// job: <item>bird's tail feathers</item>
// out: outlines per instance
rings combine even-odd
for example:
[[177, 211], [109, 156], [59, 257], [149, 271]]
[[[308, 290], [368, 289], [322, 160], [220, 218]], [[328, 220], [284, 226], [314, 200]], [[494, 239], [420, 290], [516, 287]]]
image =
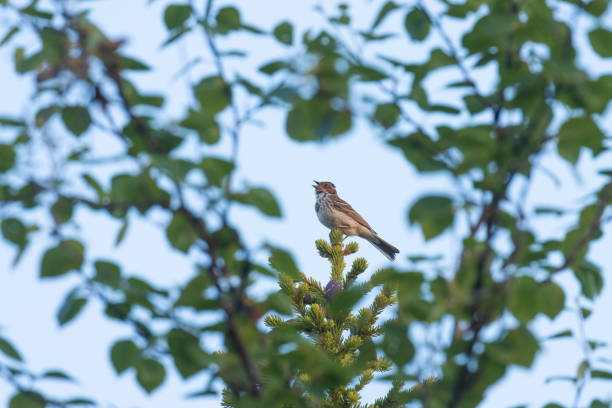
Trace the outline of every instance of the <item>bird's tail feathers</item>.
[[400, 252], [398, 249], [381, 238], [377, 235], [373, 235], [373, 236], [366, 238], [371, 243], [387, 258], [392, 261], [395, 259], [395, 255]]

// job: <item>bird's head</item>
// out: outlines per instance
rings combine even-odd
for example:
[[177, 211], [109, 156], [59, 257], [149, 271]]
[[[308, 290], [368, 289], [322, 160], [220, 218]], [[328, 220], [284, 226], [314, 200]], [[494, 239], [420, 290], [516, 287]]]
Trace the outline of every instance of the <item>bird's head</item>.
[[324, 181], [326, 182], [320, 182], [314, 181], [315, 184], [313, 186], [317, 194], [322, 193], [327, 193], [336, 194], [336, 189], [334, 184], [330, 182]]

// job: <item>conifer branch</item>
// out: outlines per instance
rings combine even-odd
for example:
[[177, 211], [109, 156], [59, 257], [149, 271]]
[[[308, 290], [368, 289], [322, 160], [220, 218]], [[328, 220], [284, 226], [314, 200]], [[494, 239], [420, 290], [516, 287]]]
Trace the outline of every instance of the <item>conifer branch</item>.
[[[265, 325], [273, 330], [281, 328], [292, 328], [308, 336], [316, 346], [350, 374], [350, 378], [344, 383], [327, 390], [322, 401], [308, 392], [310, 384], [315, 378], [307, 372], [296, 372], [292, 386], [295, 391], [318, 406], [339, 406], [351, 408], [363, 407], [360, 394], [364, 387], [374, 379], [375, 374], [390, 371], [392, 362], [374, 353], [368, 354], [361, 349], [365, 346], [373, 345], [373, 339], [383, 333], [378, 321], [381, 312], [396, 301], [395, 288], [390, 283], [385, 283], [369, 307], [363, 308], [354, 314], [351, 306], [357, 302], [348, 302], [344, 296], [338, 297], [344, 293], [361, 297], [377, 286], [370, 283], [356, 284], [358, 277], [366, 271], [368, 265], [365, 258], [357, 258], [353, 260], [350, 270], [345, 273], [346, 265], [345, 256], [351, 255], [357, 252], [359, 247], [354, 241], [344, 244], [342, 232], [333, 229], [329, 235], [329, 241], [317, 240], [315, 246], [319, 255], [330, 263], [330, 280], [325, 286], [313, 279], [303, 274], [299, 283], [286, 274], [279, 274], [279, 285], [283, 293], [288, 295], [297, 316], [286, 320], [276, 315], [268, 315], [265, 319]], [[370, 357], [363, 357], [364, 353]]]

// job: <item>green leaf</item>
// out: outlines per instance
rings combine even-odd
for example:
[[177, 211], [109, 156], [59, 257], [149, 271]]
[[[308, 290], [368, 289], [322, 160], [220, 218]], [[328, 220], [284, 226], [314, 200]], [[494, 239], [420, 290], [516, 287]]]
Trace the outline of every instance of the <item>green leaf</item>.
[[330, 106], [330, 101], [320, 96], [309, 99], [299, 99], [293, 102], [292, 107], [287, 116], [285, 126], [287, 134], [293, 139], [299, 141], [309, 141], [316, 140], [321, 141], [330, 137], [342, 135], [348, 131], [352, 125], [352, 116], [351, 111], [347, 108], [335, 109]]
[[[61, 63], [69, 54], [68, 51], [70, 44], [66, 32], [56, 29], [51, 26], [45, 26], [39, 31], [42, 42], [42, 52], [44, 62], [50, 66], [54, 66]], [[50, 78], [57, 78], [57, 71], [49, 73], [42, 71], [38, 77], [39, 81], [42, 82]]]
[[[330, 303], [328, 312], [332, 319], [340, 321], [346, 318], [355, 306], [366, 294], [366, 288], [361, 285], [354, 285], [348, 288], [342, 289], [333, 295]], [[343, 282], [339, 282], [341, 288]]]
[[422, 41], [426, 38], [429, 33], [430, 29], [430, 25], [429, 21], [426, 15], [420, 10], [415, 8], [407, 14], [404, 21], [404, 25], [406, 30], [412, 39], [416, 41]]
[[565, 294], [563, 290], [560, 286], [553, 282], [546, 282], [541, 288], [541, 290], [542, 312], [547, 315], [550, 319], [554, 319], [563, 309], [565, 305]]
[[320, 392], [326, 389], [332, 389], [341, 385], [348, 383], [352, 377], [348, 368], [344, 367], [324, 350], [306, 342], [300, 342], [295, 350], [283, 355], [283, 357], [289, 367], [297, 367], [299, 371], [309, 373], [309, 382], [315, 391]]
[[95, 281], [116, 289], [118, 289], [121, 282], [121, 272], [119, 267], [117, 264], [107, 261], [99, 260], [94, 263], [96, 273], [93, 279]]
[[377, 106], [373, 117], [374, 121], [378, 123], [386, 129], [390, 128], [396, 123], [398, 119], [400, 114], [400, 110], [398, 106], [394, 103], [384, 103]]
[[0, 174], [9, 170], [13, 167], [15, 163], [16, 155], [14, 148], [10, 145], [0, 144]]
[[80, 289], [76, 288], [69, 293], [66, 297], [57, 314], [57, 319], [60, 326], [62, 326], [69, 322], [76, 317], [85, 305], [88, 299], [82, 297], [79, 295]]
[[379, 11], [371, 27], [371, 30], [373, 30], [380, 25], [383, 21], [389, 14], [391, 12], [394, 10], [398, 9], [399, 7], [395, 2], [391, 1], [387, 1]]
[[461, 111], [453, 106], [440, 104], [436, 104], [432, 105], [428, 105], [430, 106], [425, 110], [429, 111], [436, 112], [441, 112], [451, 114], [459, 114]]
[[104, 191], [102, 187], [98, 181], [92, 176], [89, 174], [85, 173], [81, 175], [81, 176], [88, 186], [95, 190], [97, 194], [99, 199], [104, 196]]
[[204, 291], [210, 286], [211, 282], [205, 271], [199, 273], [182, 288], [179, 299], [176, 301], [175, 306], [184, 306], [191, 307], [197, 310], [205, 309], [208, 304], [204, 298]]
[[507, 364], [516, 364], [525, 367], [530, 367], [534, 361], [535, 355], [539, 348], [539, 343], [528, 328], [524, 326], [520, 326], [517, 328], [509, 331], [505, 337], [500, 341], [490, 343], [486, 346], [488, 354]]
[[164, 366], [157, 361], [152, 359], [142, 359], [136, 363], [137, 379], [142, 388], [148, 393], [150, 393], [155, 389], [161, 385], [165, 378], [165, 371]]
[[560, 216], [564, 214], [565, 212], [566, 211], [557, 207], [536, 207], [534, 211], [536, 213], [534, 214], [543, 215], [551, 215]]
[[210, 112], [205, 112], [189, 109], [187, 116], [180, 122], [180, 126], [194, 130], [198, 133], [201, 142], [211, 145], [216, 144], [220, 139], [220, 127]]
[[51, 209], [51, 213], [57, 225], [63, 224], [69, 221], [72, 217], [73, 212], [74, 204], [71, 200], [64, 197], [59, 197], [57, 201], [52, 205]]
[[166, 202], [170, 199], [168, 193], [160, 189], [155, 181], [148, 174], [144, 173], [139, 175], [120, 174], [116, 175], [112, 178], [110, 195], [111, 201], [115, 203], [118, 207], [116, 211], [111, 211], [111, 214], [117, 216], [124, 216], [128, 208], [132, 206], [136, 208], [143, 214], [154, 205], [158, 202]]
[[117, 342], [112, 346], [110, 355], [112, 364], [117, 374], [120, 374], [127, 369], [135, 365], [140, 359], [140, 349], [130, 340], [123, 340]]
[[191, 7], [187, 5], [172, 4], [167, 6], [164, 12], [164, 22], [168, 30], [173, 30], [183, 26], [191, 14]]
[[182, 27], [175, 30], [171, 31], [167, 39], [162, 43], [161, 47], [166, 47], [171, 44], [175, 42], [185, 35], [186, 34], [192, 31], [193, 27]]
[[600, 153], [604, 150], [603, 141], [605, 137], [595, 122], [590, 117], [582, 117], [580, 118], [572, 118], [564, 123], [558, 133], [558, 151], [561, 156], [570, 162], [574, 164], [578, 161], [580, 151], [582, 147], [587, 147], [596, 155]]
[[253, 95], [262, 96], [264, 93], [260, 86], [259, 86], [250, 80], [246, 78], [237, 75], [236, 82], [239, 84], [247, 91], [251, 94]]
[[122, 225], [117, 234], [114, 244], [115, 246], [119, 246], [125, 237], [129, 225], [128, 216], [123, 219]]
[[426, 111], [430, 110], [430, 105], [429, 100], [427, 94], [421, 84], [416, 81], [413, 85], [412, 90], [409, 96], [420, 108]]
[[419, 223], [426, 240], [431, 239], [439, 235], [452, 225], [454, 220], [454, 213], [453, 200], [447, 196], [430, 195], [420, 198], [411, 208], [408, 214], [409, 223]]
[[0, 125], [17, 127], [21, 127], [25, 126], [25, 122], [23, 120], [12, 117], [2, 116], [0, 116]]
[[175, 213], [172, 219], [166, 229], [166, 235], [171, 245], [176, 249], [185, 253], [187, 253], [191, 247], [197, 240], [199, 236], [193, 221], [189, 220], [183, 213]]
[[202, 79], [194, 88], [194, 93], [201, 106], [203, 113], [208, 116], [211, 117], [225, 109], [225, 108], [231, 104], [231, 89], [223, 80], [220, 76], [210, 76]]
[[564, 330], [562, 331], [557, 333], [553, 335], [547, 337], [546, 340], [557, 339], [561, 338], [570, 337], [572, 336], [572, 331], [570, 330]]
[[398, 36], [394, 33], [379, 34], [373, 34], [369, 32], [362, 31], [358, 34], [367, 41], [383, 41]]
[[133, 306], [133, 304], [125, 301], [118, 303], [108, 303], [106, 306], [104, 311], [105, 315], [112, 319], [116, 319], [118, 320], [125, 321]]
[[141, 152], [151, 152], [158, 153], [162, 155], [166, 155], [179, 146], [183, 139], [171, 132], [165, 129], [155, 129], [150, 127], [148, 123], [143, 121], [142, 118], [133, 118], [123, 129], [123, 135], [131, 142], [128, 151], [129, 155], [134, 156]]
[[[164, 102], [164, 97], [160, 95], [156, 94], [141, 94], [135, 85], [127, 79], [123, 77], [120, 84], [123, 93], [129, 104], [133, 106], [144, 105], [158, 107], [162, 106]], [[142, 122], [143, 117], [140, 117], [140, 122]]]
[[207, 157], [202, 160], [200, 165], [206, 176], [208, 183], [214, 186], [220, 187], [222, 184], [224, 178], [231, 173], [235, 167], [233, 163], [224, 159], [213, 157]]
[[287, 45], [291, 45], [293, 41], [293, 27], [291, 23], [287, 22], [282, 22], [275, 27], [273, 31], [274, 37], [280, 42]]
[[74, 379], [70, 376], [62, 371], [58, 370], [51, 370], [44, 372], [42, 375], [43, 378], [55, 379], [59, 380], [74, 381]]
[[21, 47], [17, 47], [14, 54], [15, 68], [16, 72], [20, 74], [24, 74], [30, 71], [38, 69], [43, 64], [44, 58], [43, 50], [39, 50], [39, 51], [27, 56], [24, 53], [24, 49]]
[[174, 181], [179, 182], [184, 181], [190, 171], [195, 168], [195, 163], [191, 161], [187, 160], [160, 155], [154, 158], [155, 166], [161, 170]]
[[10, 400], [9, 404], [9, 408], [44, 408], [46, 404], [45, 403], [45, 398], [40, 394], [35, 392], [29, 391], [23, 391], [14, 395]]
[[475, 95], [467, 95], [463, 97], [467, 110], [473, 115], [478, 113], [481, 112], [487, 108], [486, 104], [477, 96]]
[[28, 241], [27, 237], [28, 229], [21, 220], [13, 217], [4, 219], [0, 225], [0, 229], [5, 239], [14, 244], [21, 250], [27, 245]]
[[605, 371], [601, 370], [591, 370], [590, 375], [591, 373], [591, 378], [608, 379], [612, 379], [612, 372]]
[[216, 31], [222, 34], [226, 34], [232, 31], [237, 30], [241, 28], [241, 23], [240, 14], [238, 10], [234, 7], [222, 7], [218, 12], [216, 16]]
[[584, 260], [573, 266], [574, 273], [581, 285], [581, 293], [589, 299], [594, 299], [601, 291], [603, 287], [603, 278], [601, 274], [601, 269], [596, 265], [588, 261]]
[[351, 67], [351, 73], [357, 75], [361, 81], [366, 82], [376, 82], [381, 81], [388, 78], [388, 74], [387, 74], [380, 70], [372, 67], [361, 64]]
[[562, 99], [561, 94], [559, 99], [563, 102], [568, 104], [569, 107], [573, 108], [584, 109], [585, 112], [589, 112], [593, 114], [603, 114], [610, 101], [609, 95], [612, 94], [612, 75], [602, 75], [594, 81], [589, 80], [574, 88], [569, 86], [564, 94], [571, 95], [572, 101], [567, 101], [567, 96]]
[[266, 246], [270, 251], [269, 263], [271, 267], [280, 272], [288, 275], [295, 280], [300, 279], [301, 275], [296, 263], [290, 253], [282, 249], [268, 245]]
[[55, 116], [55, 114], [61, 111], [61, 107], [57, 105], [51, 105], [41, 109], [36, 113], [34, 121], [36, 127], [43, 127], [51, 118]]
[[509, 305], [509, 309], [513, 314], [521, 323], [525, 324], [529, 322], [537, 315], [541, 308], [542, 296], [540, 292], [538, 283], [533, 278], [525, 276], [521, 276], [515, 280], [510, 294]]
[[608, 343], [600, 341], [594, 340], [588, 340], [587, 343], [589, 347], [591, 350], [595, 350], [601, 347], [607, 347]]
[[36, 8], [37, 2], [32, 2], [26, 7], [21, 9], [20, 12], [31, 16], [47, 20], [49, 20], [53, 18], [53, 14], [49, 12], [41, 11], [40, 9]]
[[146, 95], [138, 93], [135, 89], [129, 92], [124, 92], [130, 104], [134, 106], [143, 105], [157, 107], [161, 107], [164, 102], [164, 97], [160, 95], [154, 94], [150, 94]]
[[261, 188], [252, 188], [245, 193], [235, 194], [233, 197], [236, 201], [246, 205], [253, 206], [259, 209], [263, 214], [274, 217], [281, 217], [281, 210], [274, 196], [267, 189]]
[[584, 320], [585, 319], [586, 319], [591, 315], [592, 311], [586, 308], [581, 308], [581, 314]]
[[0, 337], [0, 351], [8, 357], [9, 357], [17, 361], [23, 361], [23, 360], [20, 354], [17, 350], [9, 341], [4, 338]]
[[66, 401], [65, 402], [66, 406], [77, 405], [96, 406], [96, 402], [90, 399], [80, 397], [82, 398], [73, 398]]
[[388, 272], [381, 275], [377, 274], [372, 277], [372, 283], [379, 284], [384, 284], [390, 281], [398, 282], [398, 292], [402, 298], [400, 302], [400, 306], [405, 301], [411, 301], [415, 299], [419, 299], [421, 296], [421, 287], [424, 281], [423, 273], [417, 272], [407, 272], [399, 274], [395, 273], [396, 274], [390, 273], [394, 271], [390, 270]]
[[293, 310], [290, 298], [285, 293], [281, 292], [274, 292], [269, 294], [263, 303], [264, 309], [267, 311], [273, 311], [278, 313], [282, 315], [290, 316], [293, 314]]
[[18, 25], [13, 27], [5, 34], [5, 35], [0, 42], [0, 46], [2, 46], [8, 42], [15, 34], [17, 34], [20, 28]]
[[53, 277], [62, 275], [72, 270], [80, 270], [83, 263], [84, 255], [84, 247], [80, 242], [73, 240], [62, 240], [56, 247], [48, 249], [42, 257], [40, 272], [40, 277]]
[[[582, 2], [581, 6], [589, 13], [596, 17], [600, 17], [607, 9], [609, 4], [609, 0], [591, 0], [586, 6]], [[606, 407], [610, 407], [607, 404]]]
[[391, 320], [384, 324], [384, 336], [381, 345], [381, 347], [387, 357], [397, 365], [400, 370], [402, 369], [404, 365], [410, 362], [414, 356], [415, 352], [414, 346], [410, 340], [408, 334], [408, 327], [403, 323], [396, 320]]
[[268, 75], [271, 75], [283, 69], [287, 69], [291, 66], [285, 61], [274, 61], [267, 63], [259, 67], [259, 71]]
[[181, 329], [173, 329], [167, 334], [168, 346], [176, 367], [179, 372], [184, 379], [188, 378], [204, 369], [209, 365], [211, 361], [208, 355], [199, 345], [199, 341], [197, 337]]
[[62, 119], [67, 129], [76, 136], [79, 136], [85, 132], [89, 127], [91, 123], [91, 118], [88, 109], [82, 106], [67, 106], [62, 109]]
[[150, 69], [150, 67], [144, 63], [137, 59], [125, 56], [121, 56], [121, 65], [124, 70], [145, 71], [151, 70]]
[[603, 28], [599, 27], [589, 32], [588, 36], [592, 47], [597, 54], [604, 58], [608, 58], [612, 57], [612, 32]]

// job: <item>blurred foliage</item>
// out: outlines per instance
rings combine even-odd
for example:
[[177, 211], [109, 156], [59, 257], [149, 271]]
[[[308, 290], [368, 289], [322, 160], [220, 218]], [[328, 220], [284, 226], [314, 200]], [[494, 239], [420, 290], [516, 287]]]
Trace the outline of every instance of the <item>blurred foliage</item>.
[[[572, 209], [567, 206], [531, 208], [525, 204], [526, 192], [543, 155], [557, 155], [575, 169], [584, 154], [596, 156], [607, 150], [609, 130], [602, 125], [612, 91], [612, 72], [594, 74], [578, 59], [578, 51], [590, 52], [598, 60], [612, 57], [612, 32], [605, 22], [608, 0], [448, 0], [377, 3], [367, 27], [355, 21], [352, 2], [315, 7], [322, 19], [301, 33], [290, 19], [262, 29], [232, 4], [182, 2], [166, 4], [161, 18], [168, 32], [162, 47], [175, 47], [185, 38], [201, 37], [209, 71], [194, 83], [182, 114], [168, 121], [162, 113], [168, 96], [137, 87], [134, 77], [155, 68], [123, 51], [126, 39], [111, 38], [89, 18], [87, 3], [0, 0], [0, 14], [12, 23], [2, 27], [0, 46], [12, 52], [15, 71], [31, 82], [33, 91], [27, 108], [20, 117], [0, 116], [0, 231], [15, 250], [14, 264], [22, 259], [35, 235], [47, 237], [48, 247], [41, 256], [40, 279], [79, 276], [56, 313], [59, 326], [72, 324], [89, 302], [102, 303], [106, 317], [133, 329], [130, 337], [115, 340], [109, 358], [118, 375], [128, 371], [148, 394], [163, 386], [171, 364], [183, 379], [205, 372], [208, 382], [189, 396], [196, 398], [217, 394], [220, 381], [226, 407], [362, 406], [362, 388], [376, 378], [389, 384], [388, 393], [369, 406], [475, 407], [512, 366], [530, 367], [546, 342], [534, 333], [533, 319], [554, 319], [564, 311], [577, 310], [581, 325], [591, 312], [591, 304], [605, 285], [601, 268], [588, 257], [590, 244], [601, 237], [612, 195], [611, 171], [601, 171], [598, 189]], [[423, 176], [443, 174], [457, 188], [416, 198], [406, 214], [408, 223], [418, 225], [425, 240], [434, 240], [453, 227], [458, 251], [456, 259], [443, 264], [439, 257], [413, 254], [411, 269], [382, 269], [359, 281], [368, 263], [358, 257], [347, 272], [344, 257], [358, 251], [355, 242], [344, 245], [337, 231], [315, 245], [319, 254], [331, 262], [331, 279], [325, 287], [301, 271], [289, 253], [268, 244], [271, 265], [263, 265], [241, 238], [246, 225], [233, 225], [227, 214], [232, 205], [247, 206], [271, 218], [283, 214], [273, 192], [234, 177], [243, 126], [256, 120], [259, 112], [272, 108], [286, 113], [286, 136], [297, 142], [322, 143], [348, 134], [359, 119], [380, 133], [381, 141], [405, 156], [407, 164]], [[76, 212], [102, 213], [121, 225], [113, 243], [120, 246], [134, 217], [150, 217], [153, 210], [165, 215], [162, 227], [170, 246], [194, 261], [194, 274], [178, 288], [156, 287], [141, 277], [130, 275], [114, 259], [94, 259], [88, 252]], [[15, 387], [10, 408], [96, 405], [85, 397], [48, 397], [37, 384], [42, 377], [71, 382], [72, 378], [58, 369], [39, 374], [27, 371], [18, 350], [3, 333], [0, 339], [0, 377]], [[594, 357], [602, 343], [565, 329], [548, 339], [574, 336], [584, 344], [584, 358], [574, 375], [549, 379], [571, 381], [581, 406], [610, 407], [609, 400], [579, 400], [589, 380], [612, 380], [609, 362]], [[255, 41], [273, 41], [286, 52], [257, 66], [257, 75], [228, 68], [228, 58], [240, 58], [252, 65], [246, 50], [220, 48], [218, 39], [248, 34]], [[121, 145], [111, 176], [100, 175], [93, 137]], [[545, 237], [534, 229], [537, 221], [554, 215], [573, 221], [562, 240]], [[572, 308], [556, 277], [561, 273], [574, 275], [582, 293]], [[263, 277], [278, 279], [281, 290], [254, 299], [248, 290]], [[224, 340], [220, 350], [211, 349], [205, 341], [217, 333]], [[232, 147], [226, 156], [209, 152], [223, 141]], [[217, 316], [214, 322], [202, 323], [184, 316]], [[576, 29], [577, 18], [589, 23], [587, 33]], [[412, 48], [428, 55], [423, 61], [412, 57]], [[445, 91], [457, 96], [440, 101]]]

